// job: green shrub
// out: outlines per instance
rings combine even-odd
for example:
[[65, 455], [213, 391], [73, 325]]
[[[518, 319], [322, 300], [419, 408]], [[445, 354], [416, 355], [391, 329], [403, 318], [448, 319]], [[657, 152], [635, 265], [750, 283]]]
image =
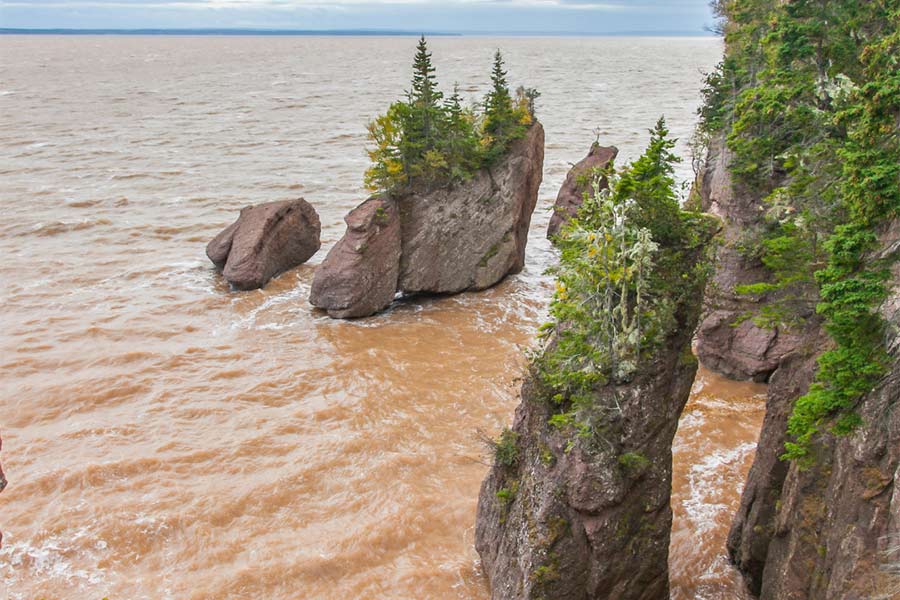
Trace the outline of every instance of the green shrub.
[[[541, 338], [548, 342], [532, 363], [555, 411], [549, 423], [561, 430], [570, 430], [580, 437], [592, 437], [601, 432], [590, 416], [615, 409], [594, 405], [599, 387], [630, 382], [658, 346], [678, 329], [679, 307], [690, 304], [699, 305], [699, 291], [709, 273], [709, 265], [695, 257], [704, 255], [714, 225], [711, 218], [681, 210], [675, 190], [673, 142], [669, 137], [664, 118], [650, 132], [650, 144], [643, 155], [626, 168], [593, 173], [593, 192], [587, 196], [576, 218], [571, 220], [556, 241], [561, 253], [559, 265], [554, 271], [558, 282], [550, 309], [552, 321], [541, 328]], [[600, 190], [599, 179], [607, 178], [608, 189]]]
[[644, 455], [638, 452], [628, 452], [618, 456], [618, 463], [624, 470], [629, 477], [638, 477], [644, 473], [649, 467], [651, 463]]
[[795, 322], [815, 308], [835, 346], [820, 357], [815, 381], [807, 394], [797, 400], [787, 428], [791, 436], [784, 458], [808, 461], [816, 435], [851, 433], [861, 421], [854, 411], [860, 399], [877, 385], [887, 370], [888, 359], [884, 345], [884, 323], [876, 310], [886, 296], [887, 265], [870, 260], [877, 245], [876, 232], [900, 213], [900, 133], [896, 115], [900, 112], [900, 8], [890, 3], [861, 3], [854, 0], [828, 0], [821, 2], [777, 2], [773, 0], [739, 0], [716, 3], [726, 40], [726, 56], [715, 72], [707, 78], [700, 126], [706, 138], [725, 134], [734, 157], [731, 166], [737, 193], [756, 193], [767, 200], [767, 230], [754, 251], [772, 274], [770, 279], [737, 290], [766, 298], [757, 322], [771, 325]]
[[495, 458], [498, 464], [508, 467], [514, 467], [518, 461], [518, 434], [506, 428], [502, 432], [495, 446]]

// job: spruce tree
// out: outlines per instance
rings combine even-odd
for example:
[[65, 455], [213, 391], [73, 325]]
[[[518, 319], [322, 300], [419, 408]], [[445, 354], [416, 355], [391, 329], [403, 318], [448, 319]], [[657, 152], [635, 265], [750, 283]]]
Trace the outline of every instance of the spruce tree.
[[512, 121], [513, 105], [506, 77], [507, 73], [504, 69], [504, 64], [501, 52], [497, 50], [495, 54], [491, 78], [492, 88], [488, 94], [485, 103], [485, 115], [486, 121], [485, 130], [499, 140], [503, 139]]
[[474, 125], [475, 117], [470, 111], [463, 108], [458, 84], [455, 84], [452, 95], [446, 100], [444, 107], [446, 115], [446, 125], [443, 137], [443, 152], [448, 162], [451, 179], [462, 180], [467, 178], [478, 169], [481, 158], [478, 145], [478, 137]]
[[369, 139], [374, 144], [368, 151], [372, 164], [366, 174], [366, 186], [373, 191], [398, 190], [415, 182], [430, 184], [468, 179], [481, 168], [503, 156], [511, 140], [522, 136], [532, 121], [533, 100], [539, 95], [533, 90], [523, 91], [517, 102], [513, 101], [508, 88], [502, 57], [499, 51], [495, 55], [491, 90], [486, 97], [482, 114], [464, 106], [457, 86], [453, 95], [445, 100], [438, 88], [430, 53], [424, 36], [419, 40], [413, 63], [413, 76], [405, 100], [393, 103], [389, 111], [369, 124]]
[[408, 174], [413, 177], [429, 176], [425, 155], [431, 153], [429, 157], [433, 163], [436, 158], [433, 153], [439, 140], [444, 119], [444, 112], [441, 102], [443, 96], [437, 88], [436, 73], [423, 35], [418, 43], [413, 65], [413, 75], [408, 97], [409, 108], [403, 125], [404, 137], [401, 151]]

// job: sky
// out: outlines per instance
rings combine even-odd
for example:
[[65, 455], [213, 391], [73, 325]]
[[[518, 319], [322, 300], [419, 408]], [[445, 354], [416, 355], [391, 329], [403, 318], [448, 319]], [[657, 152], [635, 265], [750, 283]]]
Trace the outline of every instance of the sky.
[[643, 32], [660, 33], [704, 34], [704, 27], [714, 24], [707, 0], [318, 0], [0, 0], [0, 28], [244, 28], [321, 30], [350, 29], [388, 29], [414, 32], [563, 33], [602, 34]]

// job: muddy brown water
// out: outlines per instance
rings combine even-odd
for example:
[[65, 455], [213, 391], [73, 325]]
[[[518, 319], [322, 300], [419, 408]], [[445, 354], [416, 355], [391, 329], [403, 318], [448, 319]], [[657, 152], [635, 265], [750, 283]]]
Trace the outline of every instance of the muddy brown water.
[[[306, 300], [313, 270], [343, 231], [342, 216], [363, 198], [365, 123], [405, 89], [414, 38], [216, 38], [2, 36], [0, 40], [0, 331], [0, 425], [8, 487], [0, 497], [0, 596], [13, 599], [310, 598], [488, 598], [472, 543], [477, 492], [486, 469], [478, 431], [494, 434], [512, 419], [523, 350], [531, 344], [552, 290], [544, 271], [556, 258], [543, 238], [553, 198], [570, 164], [580, 159], [596, 136], [621, 147], [623, 160], [637, 157], [657, 116], [665, 113], [686, 157], [702, 76], [721, 56], [718, 39], [606, 38], [439, 38], [431, 42], [441, 83], [457, 81], [471, 98], [484, 93], [494, 48], [505, 49], [512, 81], [540, 88], [539, 112], [547, 130], [545, 181], [533, 225], [525, 272], [484, 293], [400, 303], [387, 313], [361, 322], [334, 322], [312, 311]], [[672, 554], [673, 598], [737, 598], [738, 582], [723, 558], [723, 542], [761, 419], [760, 386], [732, 383], [702, 372], [676, 441]], [[303, 195], [317, 207], [323, 223], [323, 249], [311, 262], [273, 281], [263, 292], [231, 293], [203, 256], [204, 245], [243, 205]], [[680, 181], [691, 179], [690, 159], [678, 167]]]

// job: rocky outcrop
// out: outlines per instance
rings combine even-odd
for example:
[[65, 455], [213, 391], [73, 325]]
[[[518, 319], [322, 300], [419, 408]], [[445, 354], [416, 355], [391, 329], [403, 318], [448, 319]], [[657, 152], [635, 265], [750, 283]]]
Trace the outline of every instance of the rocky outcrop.
[[596, 445], [579, 439], [570, 447], [571, 438], [548, 424], [550, 403], [533, 380], [525, 384], [512, 431], [517, 434], [518, 462], [513, 468], [495, 464], [480, 490], [476, 530], [476, 545], [495, 600], [552, 598], [557, 599], [660, 600], [668, 597], [667, 565], [672, 515], [670, 505], [672, 463], [671, 446], [680, 415], [688, 399], [697, 364], [682, 357], [689, 348], [689, 336], [681, 336], [653, 366], [656, 370], [631, 384], [607, 389], [598, 394], [597, 403], [622, 407], [614, 433]]
[[237, 221], [218, 234], [207, 246], [207, 255], [217, 268], [223, 269], [224, 276], [236, 289], [247, 290], [261, 288], [273, 277], [305, 262], [319, 250], [321, 228], [318, 216], [312, 206], [302, 199], [267, 203], [242, 209]]
[[[528, 231], [542, 177], [544, 135], [541, 123], [535, 123], [522, 139], [515, 141], [504, 158], [490, 168], [483, 169], [463, 184], [428, 189], [422, 188], [370, 199], [355, 211], [361, 211], [354, 219], [359, 225], [349, 223], [346, 235], [332, 250], [315, 275], [310, 302], [337, 318], [369, 316], [385, 307], [396, 294], [448, 294], [485, 289], [522, 270]], [[371, 205], [376, 202], [382, 213], [399, 216], [399, 253], [395, 251], [396, 219], [392, 217], [380, 225]]]
[[[887, 345], [894, 362], [886, 378], [859, 402], [857, 410], [863, 424], [849, 436], [822, 435], [818, 440], [811, 466], [777, 462], [767, 457], [783, 447], [786, 417], [811, 377], [812, 361], [807, 359], [795, 381], [789, 381], [794, 359], [787, 357], [774, 375], [769, 394], [772, 419], [768, 414], [761, 433], [759, 453], [750, 472], [739, 512], [729, 539], [729, 553], [745, 574], [752, 591], [765, 600], [809, 599], [834, 600], [894, 599], [900, 594], [900, 581], [890, 578], [883, 568], [885, 561], [900, 559], [887, 550], [900, 544], [900, 288], [895, 287], [880, 311], [888, 324]], [[900, 228], [896, 224], [883, 239], [882, 257], [897, 251]], [[759, 510], [754, 509], [753, 495], [762, 497]], [[900, 269], [895, 268], [893, 282], [900, 282]], [[778, 376], [784, 368], [786, 377]], [[822, 351], [824, 343], [814, 350]]]
[[[606, 385], [593, 391], [591, 433], [581, 436], [570, 428], [550, 425], [551, 416], [560, 412], [552, 391], [542, 388], [540, 374], [532, 373], [524, 382], [511, 433], [504, 434], [498, 446], [509, 446], [496, 458], [479, 494], [475, 542], [495, 600], [552, 598], [556, 600], [660, 600], [668, 597], [668, 556], [672, 514], [670, 506], [672, 467], [672, 443], [680, 416], [689, 396], [698, 364], [691, 352], [691, 339], [699, 318], [704, 281], [695, 281], [696, 289], [682, 297], [673, 331], [628, 383]], [[700, 259], [698, 250], [684, 253], [685, 273]]]
[[[770, 373], [767, 408], [753, 465], [750, 470], [728, 540], [728, 554], [744, 576], [751, 593], [764, 600], [856, 600], [899, 597], [900, 581], [890, 581], [882, 567], [885, 560], [900, 558], [886, 554], [889, 545], [900, 543], [900, 374], [900, 291], [895, 287], [881, 310], [888, 324], [888, 346], [895, 360], [889, 374], [856, 408], [864, 424], [848, 437], [820, 436], [810, 466], [782, 461], [788, 420], [796, 400], [807, 391], [816, 371], [818, 355], [830, 346], [817, 318], [809, 314], [803, 326], [791, 332], [765, 330], [746, 320], [737, 327], [734, 318], [755, 308], [754, 302], [731, 293], [735, 285], [766, 280], [760, 264], [741, 254], [741, 239], [761, 223], [761, 201], [751, 193], [733, 189], [728, 175], [728, 157], [721, 141], [713, 147], [702, 179], [701, 194], [705, 206], [726, 222], [726, 242], [719, 250], [714, 286], [706, 298], [713, 305], [698, 333], [698, 351], [702, 362], [734, 378], [764, 380]], [[882, 235], [882, 251], [874, 259], [895, 255], [900, 248], [900, 227], [896, 224]], [[893, 281], [900, 282], [900, 270], [895, 270]]]
[[751, 592], [759, 594], [762, 584], [762, 576], [774, 532], [773, 524], [780, 505], [782, 489], [787, 476], [789, 464], [779, 458], [784, 452], [787, 439], [787, 424], [795, 399], [806, 393], [815, 373], [817, 355], [822, 346], [813, 344], [784, 358], [773, 374], [769, 383], [765, 416], [753, 463], [743, 490], [739, 509], [734, 518], [727, 542], [729, 557], [742, 573]]
[[[707, 367], [734, 379], [765, 382], [777, 368], [782, 357], [793, 352], [804, 343], [808, 334], [777, 327], [768, 328], [757, 325], [750, 316], [757, 313], [760, 305], [768, 299], [764, 296], [753, 297], [736, 293], [735, 287], [766, 281], [771, 277], [760, 260], [752, 252], [764, 221], [763, 206], [759, 194], [752, 190], [734, 189], [728, 168], [730, 157], [723, 138], [711, 144], [704, 170], [698, 181], [702, 209], [719, 216], [725, 224], [725, 235], [717, 253], [715, 275], [707, 289], [706, 314], [697, 333], [697, 347], [700, 360]], [[813, 317], [810, 305], [801, 316]]]
[[332, 318], [353, 318], [371, 315], [387, 307], [393, 301], [397, 287], [401, 249], [401, 227], [396, 202], [374, 196], [352, 211], [345, 219], [348, 231], [330, 252], [315, 274], [311, 290], [310, 301], [313, 305], [327, 310]]
[[[591, 175], [596, 170], [603, 170], [612, 164], [618, 154], [618, 149], [614, 147], [604, 147], [594, 142], [587, 156], [571, 168], [558, 194], [548, 228], [547, 237], [553, 239], [570, 219], [576, 216], [584, 200], [584, 195], [591, 192]], [[603, 177], [600, 182], [600, 189], [607, 189], [608, 185], [607, 178]]]

